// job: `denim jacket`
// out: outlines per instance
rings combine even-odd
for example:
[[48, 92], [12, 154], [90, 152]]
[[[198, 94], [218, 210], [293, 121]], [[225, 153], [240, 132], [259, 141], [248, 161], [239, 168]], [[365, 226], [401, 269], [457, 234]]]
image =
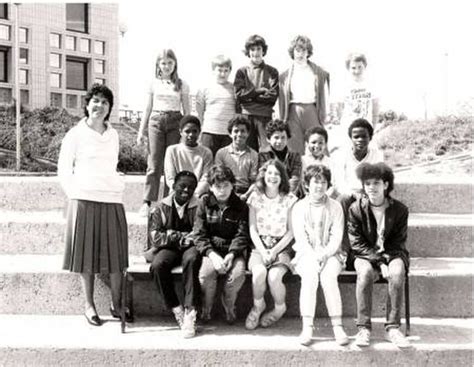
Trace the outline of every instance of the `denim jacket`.
[[234, 192], [232, 192], [225, 208], [221, 210], [214, 195], [210, 193], [203, 195], [199, 201], [193, 231], [194, 242], [198, 250], [203, 256], [208, 254], [213, 251], [224, 256], [229, 252], [233, 252], [235, 256], [242, 256], [245, 250], [249, 247], [250, 239], [248, 225], [248, 206], [238, 198]]

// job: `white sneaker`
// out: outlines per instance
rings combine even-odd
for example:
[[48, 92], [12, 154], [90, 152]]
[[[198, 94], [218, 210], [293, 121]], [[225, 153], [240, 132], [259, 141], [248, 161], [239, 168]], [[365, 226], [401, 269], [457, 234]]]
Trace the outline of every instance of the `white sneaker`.
[[385, 336], [386, 340], [391, 342], [400, 348], [407, 348], [411, 346], [411, 344], [407, 338], [402, 334], [398, 327], [392, 327], [387, 330]]
[[150, 205], [146, 204], [148, 203], [143, 203], [141, 207], [140, 207], [138, 211], [138, 215], [141, 217], [148, 217], [150, 210]]
[[349, 344], [349, 339], [342, 326], [338, 325], [339, 326], [334, 326], [333, 329], [334, 334], [336, 343], [342, 346]]
[[309, 326], [303, 326], [302, 331], [299, 337], [299, 341], [301, 345], [305, 346], [309, 346], [311, 344], [313, 335], [313, 326], [311, 325], [307, 325]]
[[360, 327], [358, 332], [355, 338], [355, 345], [362, 347], [365, 347], [370, 345], [370, 338], [371, 332], [368, 328], [362, 327]]
[[181, 330], [183, 327], [185, 313], [184, 310], [182, 306], [178, 306], [174, 308], [173, 307], [172, 311], [178, 324]]
[[184, 316], [182, 329], [184, 338], [190, 338], [194, 337], [196, 333], [196, 329], [195, 325], [196, 321], [196, 316], [197, 314], [195, 309], [191, 310], [186, 310]]

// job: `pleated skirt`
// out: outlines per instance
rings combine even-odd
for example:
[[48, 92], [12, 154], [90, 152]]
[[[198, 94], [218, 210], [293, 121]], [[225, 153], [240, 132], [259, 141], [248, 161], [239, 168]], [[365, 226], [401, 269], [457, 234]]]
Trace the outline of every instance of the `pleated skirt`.
[[121, 272], [128, 267], [128, 231], [125, 213], [123, 205], [119, 203], [106, 203], [82, 200], [70, 200], [67, 211], [67, 215], [65, 239], [65, 249], [63, 269], [80, 273], [101, 273], [105, 274]]

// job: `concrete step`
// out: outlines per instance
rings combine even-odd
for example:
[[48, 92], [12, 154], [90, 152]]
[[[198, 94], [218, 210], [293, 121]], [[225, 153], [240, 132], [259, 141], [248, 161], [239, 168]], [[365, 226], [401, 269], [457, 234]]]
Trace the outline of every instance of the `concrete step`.
[[82, 316], [0, 315], [2, 330], [0, 334], [0, 365], [5, 366], [33, 365], [38, 366], [90, 366], [94, 365], [109, 366], [241, 366], [427, 366], [472, 366], [473, 319], [454, 319], [413, 318], [412, 323], [412, 334], [409, 339], [413, 346], [405, 351], [384, 340], [383, 319], [374, 319], [371, 346], [362, 349], [352, 344], [357, 331], [353, 320], [344, 318], [343, 323], [352, 343], [343, 348], [334, 342], [329, 319], [316, 319], [313, 344], [308, 347], [299, 346], [297, 337], [300, 331], [300, 320], [295, 318], [285, 318], [269, 329], [245, 330], [242, 322], [232, 326], [219, 323], [198, 327], [198, 335], [192, 339], [183, 339], [178, 328], [170, 318], [140, 319], [129, 327], [127, 333], [121, 335], [118, 322], [110, 319], [101, 327], [90, 327]]
[[[1, 255], [0, 260], [0, 287], [2, 294], [0, 301], [0, 313], [27, 314], [80, 314], [83, 308], [82, 291], [78, 275], [61, 270], [62, 255]], [[472, 301], [473, 258], [413, 258], [410, 272], [411, 312], [412, 316], [429, 317], [473, 317]], [[160, 315], [168, 313], [155, 286], [151, 280], [135, 281], [134, 289], [134, 303], [137, 314]], [[340, 284], [344, 316], [355, 316], [355, 284]], [[289, 280], [287, 290], [288, 316], [299, 316], [298, 302], [299, 296], [299, 281], [296, 277]], [[244, 318], [252, 306], [251, 280], [249, 276], [238, 298], [237, 309], [237, 317]], [[111, 302], [105, 276], [96, 283], [96, 300], [99, 312], [106, 313]], [[374, 295], [374, 316], [385, 316], [385, 302], [387, 291], [386, 285], [376, 284]], [[320, 300], [317, 310], [318, 315], [326, 315], [324, 302]], [[142, 263], [141, 257], [132, 257], [129, 264]], [[222, 314], [220, 302], [216, 302], [216, 314]], [[177, 275], [177, 285], [180, 286], [180, 277]], [[321, 293], [318, 300], [324, 299]]]
[[[408, 247], [412, 257], [472, 257], [473, 231], [473, 214], [427, 214], [411, 213], [409, 219]], [[65, 220], [61, 211], [53, 211], [39, 212], [35, 211], [25, 212], [0, 210], [0, 254], [58, 254], [64, 251], [63, 236]], [[129, 254], [140, 255], [146, 243], [146, 219], [138, 216], [135, 212], [127, 212], [127, 218], [129, 227]]]
[[[395, 186], [394, 197], [400, 199], [409, 207], [411, 212], [428, 213], [471, 213], [473, 206], [473, 198], [472, 194], [473, 184], [472, 180], [454, 177], [442, 178], [436, 177], [437, 181], [433, 183], [433, 178], [419, 177], [409, 177], [409, 181], [405, 178], [396, 181]], [[14, 177], [2, 176], [0, 180], [0, 201], [3, 209], [14, 210], [39, 210], [62, 209], [65, 205], [66, 198], [59, 185], [57, 177]], [[126, 188], [124, 198], [125, 210], [136, 211], [142, 203], [144, 176], [126, 176]]]

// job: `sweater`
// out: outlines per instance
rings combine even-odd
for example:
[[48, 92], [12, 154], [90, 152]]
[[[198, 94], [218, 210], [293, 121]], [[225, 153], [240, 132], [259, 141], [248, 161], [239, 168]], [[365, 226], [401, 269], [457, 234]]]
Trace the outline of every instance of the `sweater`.
[[119, 139], [117, 131], [108, 124], [106, 130], [101, 134], [89, 127], [84, 117], [76, 126], [69, 130], [63, 139], [58, 160], [58, 175], [60, 183], [68, 198], [73, 199], [112, 203], [121, 203], [124, 189], [124, 180], [117, 171], [119, 148]]
[[199, 145], [195, 147], [190, 147], [182, 143], [179, 143], [168, 147], [165, 154], [164, 165], [164, 170], [166, 183], [171, 190], [172, 188], [176, 174], [185, 170], [192, 172], [195, 174], [199, 182], [194, 195], [198, 196], [207, 190], [207, 173], [213, 163], [213, 155], [209, 148]]

